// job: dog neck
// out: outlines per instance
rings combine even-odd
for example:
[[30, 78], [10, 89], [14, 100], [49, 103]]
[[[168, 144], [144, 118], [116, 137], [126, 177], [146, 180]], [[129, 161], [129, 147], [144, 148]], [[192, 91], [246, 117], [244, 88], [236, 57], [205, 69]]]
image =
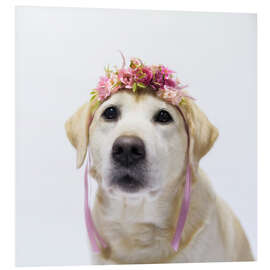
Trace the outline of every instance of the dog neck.
[[[100, 233], [108, 245], [107, 249], [103, 250], [101, 255], [104, 259], [111, 260], [117, 263], [153, 263], [166, 262], [176, 254], [171, 246], [171, 241], [175, 232], [178, 215], [183, 195], [184, 181], [184, 175], [171, 185], [167, 185], [153, 200], [143, 196], [139, 199], [129, 199], [128, 197], [114, 198], [108, 195], [103, 189], [99, 188], [97, 194], [94, 210], [94, 217], [96, 225]], [[184, 248], [198, 229], [202, 226], [202, 220], [205, 220], [206, 211], [201, 204], [194, 206], [191, 199], [191, 208], [189, 212], [187, 221], [183, 232], [179, 251]], [[204, 195], [208, 200], [211, 197], [204, 193], [199, 181], [195, 181], [192, 185], [192, 190], [193, 196], [197, 196], [196, 193], [201, 188], [200, 196]]]

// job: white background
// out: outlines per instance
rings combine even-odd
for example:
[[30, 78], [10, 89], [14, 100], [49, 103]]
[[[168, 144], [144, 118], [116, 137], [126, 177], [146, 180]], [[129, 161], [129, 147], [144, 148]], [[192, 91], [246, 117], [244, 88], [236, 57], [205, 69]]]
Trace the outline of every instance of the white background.
[[217, 193], [227, 201], [239, 218], [246, 231], [254, 252], [256, 256], [256, 208], [257, 204], [256, 191], [256, 24], [256, 16], [251, 14], [205, 13], [111, 10], [60, 8], [37, 8], [21, 7], [16, 9], [16, 261], [17, 265], [57, 265], [86, 264], [90, 263], [89, 248], [83, 220], [83, 172], [75, 170], [75, 152], [65, 136], [64, 121], [82, 104], [88, 100], [90, 88], [94, 88], [105, 64], [122, 64], [117, 50], [121, 49], [126, 56], [138, 56], [151, 65], [162, 63], [177, 71], [179, 77], [188, 82], [191, 95], [197, 98], [197, 102], [220, 131], [220, 136], [214, 148], [202, 162], [202, 166], [210, 177]]

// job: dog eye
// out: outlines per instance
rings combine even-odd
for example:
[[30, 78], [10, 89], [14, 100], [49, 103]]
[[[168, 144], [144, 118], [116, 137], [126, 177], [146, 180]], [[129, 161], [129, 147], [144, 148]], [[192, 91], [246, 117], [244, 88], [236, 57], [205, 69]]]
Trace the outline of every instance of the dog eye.
[[107, 120], [117, 120], [117, 119], [119, 115], [119, 110], [114, 106], [110, 106], [112, 107], [108, 107], [107, 110], [106, 108], [102, 115], [103, 118]]
[[160, 110], [154, 117], [154, 121], [160, 123], [168, 123], [173, 121], [172, 117], [171, 117], [170, 113], [165, 110]]

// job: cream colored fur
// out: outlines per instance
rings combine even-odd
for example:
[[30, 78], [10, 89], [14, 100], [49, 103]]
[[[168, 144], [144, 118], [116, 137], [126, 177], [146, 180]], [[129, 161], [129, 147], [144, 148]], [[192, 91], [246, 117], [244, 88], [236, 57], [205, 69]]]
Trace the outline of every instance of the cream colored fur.
[[[94, 116], [90, 129], [88, 127], [89, 120], [92, 115], [93, 104], [88, 103], [81, 107], [66, 123], [66, 129], [68, 137], [72, 144], [77, 150], [77, 167], [81, 166], [85, 158], [88, 145], [90, 145], [92, 164], [90, 174], [98, 182], [98, 190], [95, 202], [93, 214], [97, 229], [108, 245], [108, 249], [102, 250], [101, 254], [93, 258], [95, 264], [150, 263], [185, 262], [244, 261], [249, 261], [253, 259], [249, 243], [239, 222], [229, 207], [215, 193], [205, 174], [199, 167], [199, 160], [210, 150], [218, 135], [217, 130], [193, 101], [187, 99], [181, 108], [188, 123], [191, 135], [190, 157], [192, 164], [192, 183], [190, 208], [178, 252], [174, 252], [170, 245], [174, 232], [183, 194], [185, 175], [187, 140], [183, 119], [174, 107], [145, 91], [140, 94], [134, 94], [123, 91], [119, 91], [99, 107]], [[110, 170], [110, 153], [113, 142], [119, 136], [128, 134], [139, 136], [145, 143], [149, 161], [149, 178], [150, 188], [131, 195], [110, 187], [108, 181]], [[162, 108], [168, 110], [174, 119], [174, 124], [162, 126], [154, 124], [151, 120], [155, 111]], [[102, 119], [101, 115], [105, 108], [111, 105], [118, 105], [121, 109], [121, 118], [115, 123], [108, 123]]]

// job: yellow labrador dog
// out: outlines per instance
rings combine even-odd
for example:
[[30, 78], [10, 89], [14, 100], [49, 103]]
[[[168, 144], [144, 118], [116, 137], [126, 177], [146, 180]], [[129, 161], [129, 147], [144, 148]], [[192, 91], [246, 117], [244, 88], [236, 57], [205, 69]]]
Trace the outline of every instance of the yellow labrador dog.
[[182, 235], [179, 249], [176, 253], [170, 245], [175, 231], [178, 215], [182, 200], [185, 179], [187, 139], [183, 118], [176, 108], [155, 96], [149, 91], [140, 91], [135, 94], [131, 91], [121, 90], [102, 103], [95, 113], [90, 129], [88, 123], [92, 113], [91, 103], [84, 104], [66, 123], [66, 130], [68, 138], [77, 151], [77, 168], [81, 167], [85, 159], [89, 147], [92, 163], [89, 173], [98, 184], [98, 189], [93, 212], [94, 220], [96, 227], [108, 246], [98, 256], [94, 257], [96, 264], [160, 263], [179, 262], [249, 261], [253, 259], [248, 240], [238, 220], [230, 209], [215, 193], [205, 174], [199, 167], [199, 161], [212, 147], [218, 135], [218, 131], [209, 121], [205, 115], [192, 100], [186, 99], [181, 108], [184, 114], [190, 130], [190, 159], [192, 166], [192, 181], [190, 207]]

